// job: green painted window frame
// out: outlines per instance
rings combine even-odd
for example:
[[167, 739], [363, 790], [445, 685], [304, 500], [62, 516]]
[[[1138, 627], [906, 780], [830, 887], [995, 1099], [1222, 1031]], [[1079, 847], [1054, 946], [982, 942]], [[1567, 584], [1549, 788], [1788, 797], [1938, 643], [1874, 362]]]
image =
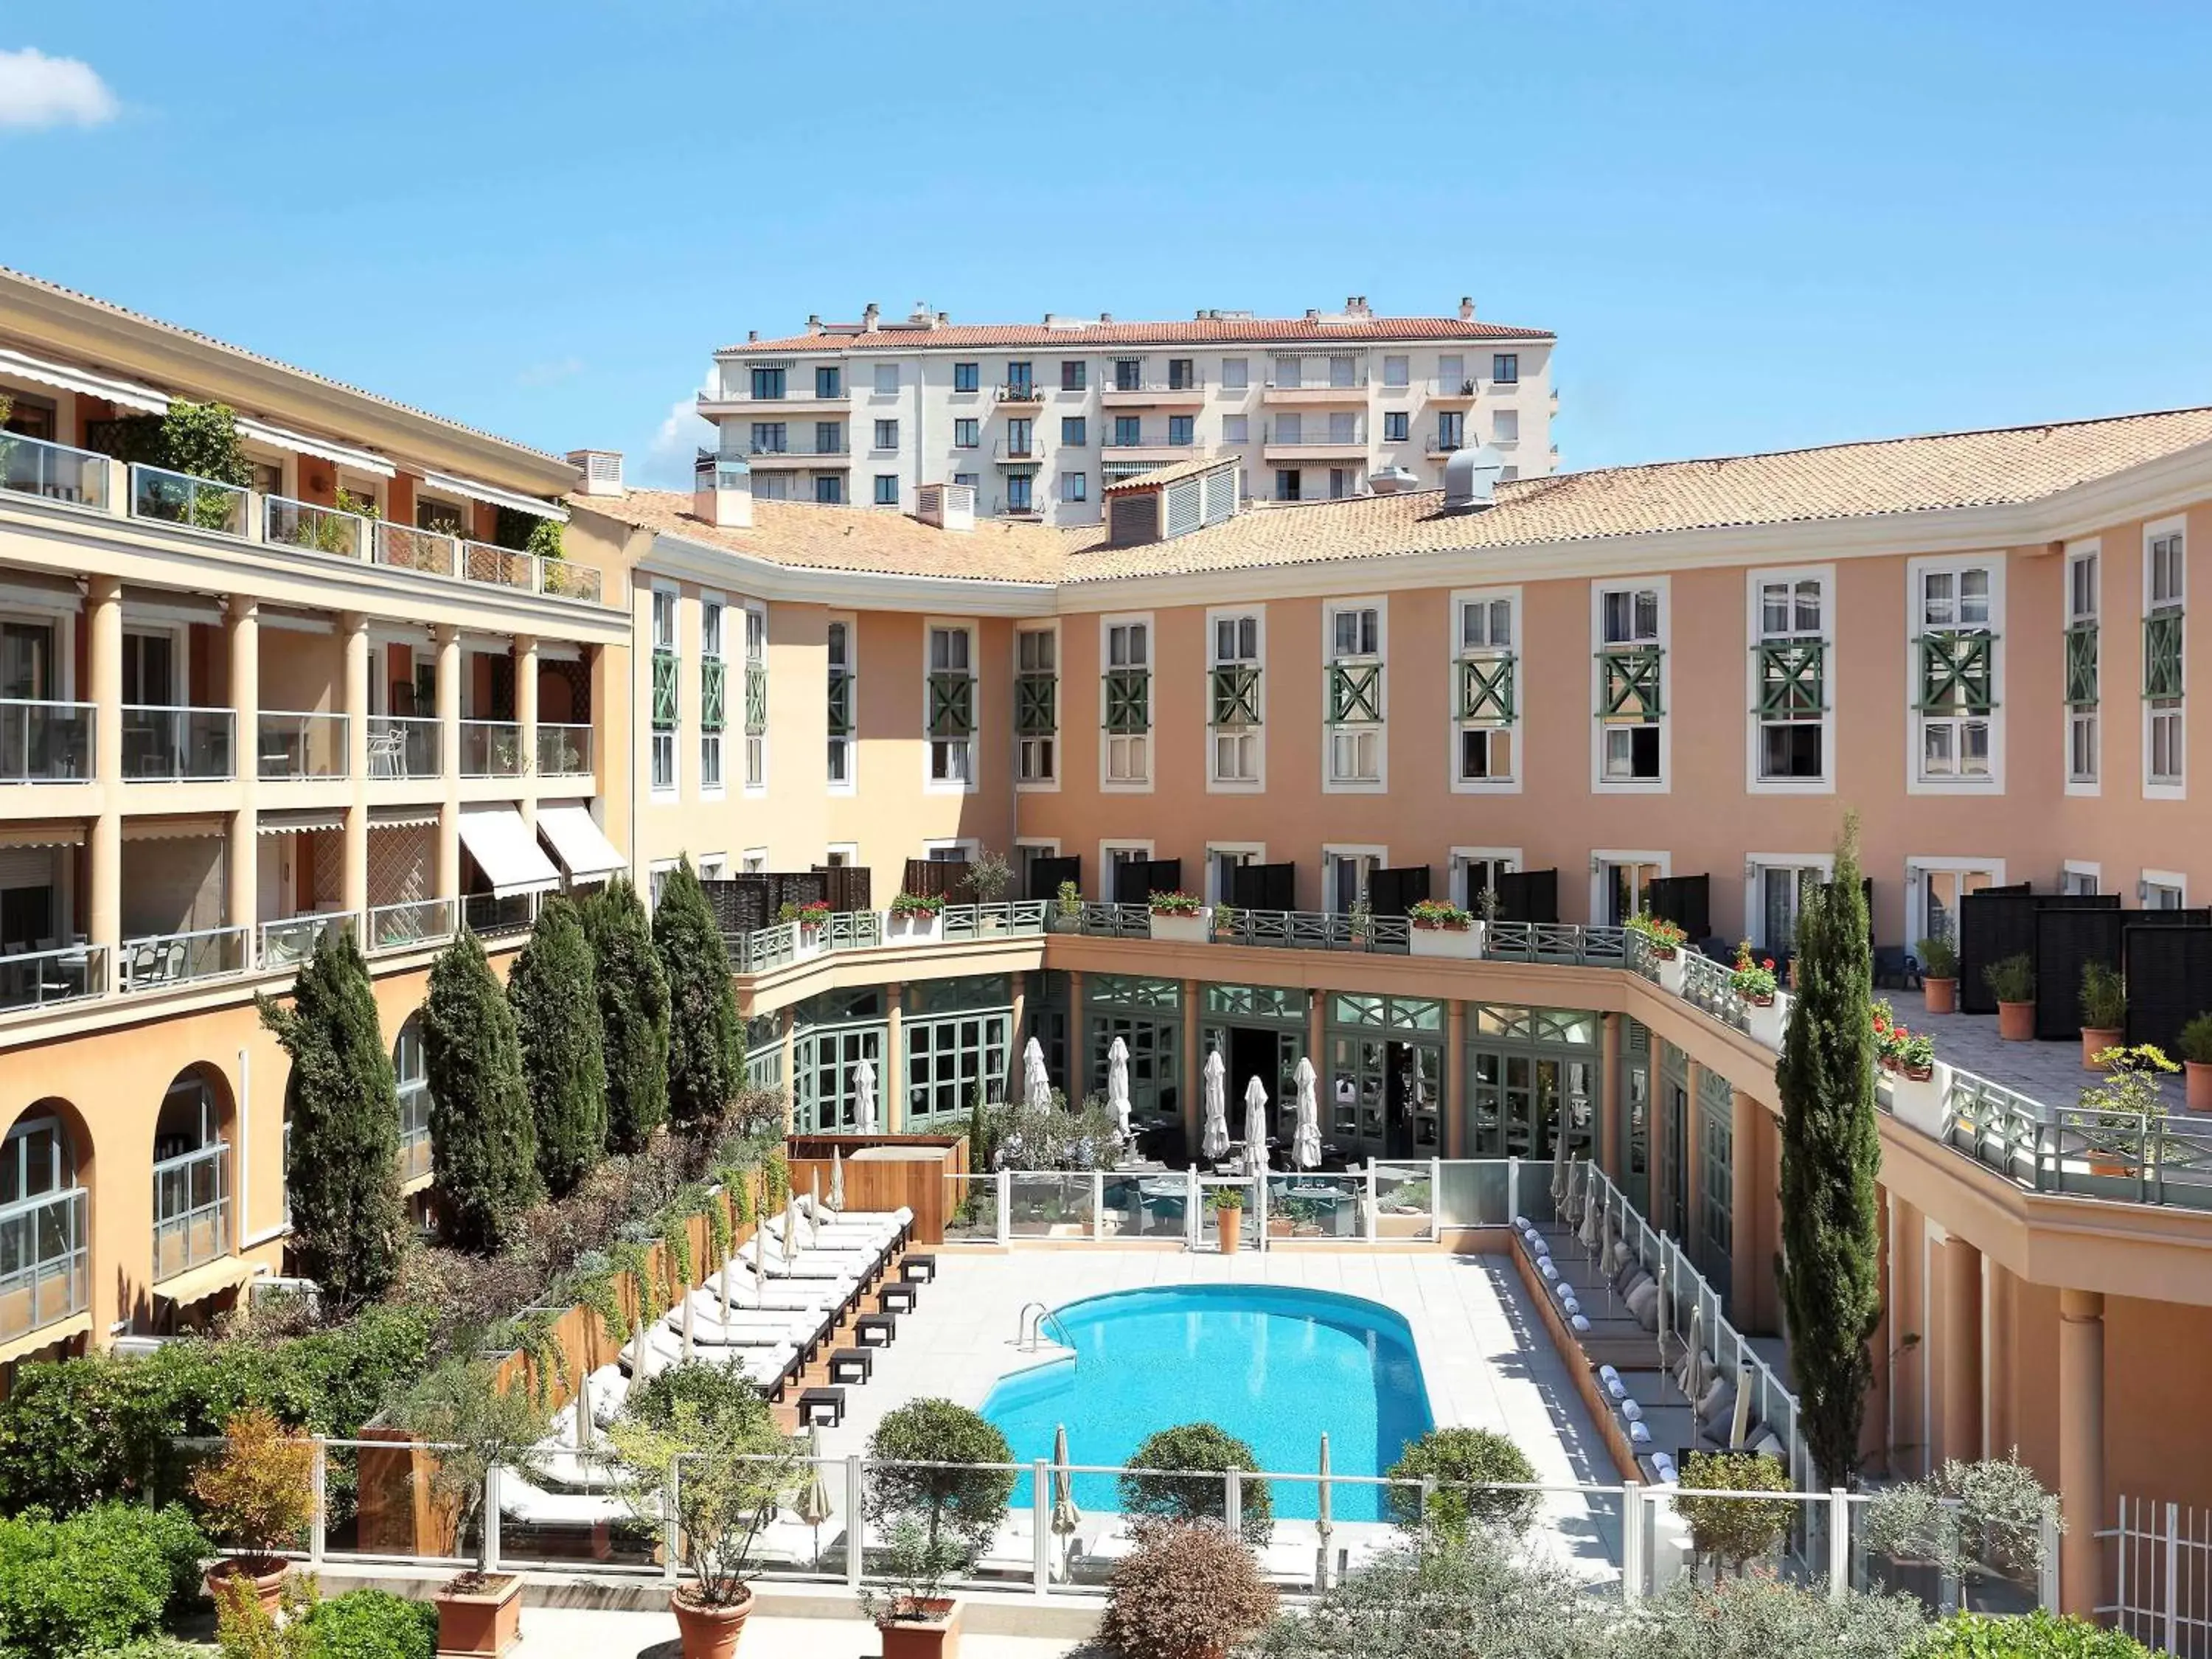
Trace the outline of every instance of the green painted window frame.
[[1016, 681], [1016, 722], [1018, 736], [1050, 736], [1057, 731], [1057, 674], [1053, 672], [1032, 672], [1018, 675]]
[[763, 664], [748, 663], [745, 669], [744, 697], [745, 732], [750, 737], [766, 733], [768, 725], [767, 705], [767, 670]]
[[828, 677], [827, 699], [828, 734], [834, 738], [849, 737], [854, 733], [853, 700], [853, 683], [855, 677], [850, 672], [832, 669]]
[[675, 651], [656, 647], [653, 654], [651, 719], [654, 729], [672, 730], [679, 724], [680, 661]]
[[1110, 668], [1104, 675], [1105, 701], [1104, 728], [1112, 734], [1133, 734], [1150, 732], [1151, 726], [1150, 701], [1150, 671], [1139, 668]]
[[963, 672], [933, 672], [928, 677], [928, 735], [933, 738], [958, 739], [974, 735], [974, 676]]
[[1210, 672], [1210, 724], [1218, 727], [1242, 727], [1260, 725], [1261, 720], [1257, 706], [1261, 670], [1250, 664], [1229, 664], [1215, 666]]
[[1759, 717], [1764, 720], [1792, 721], [1816, 720], [1826, 713], [1826, 641], [1816, 638], [1765, 641], [1758, 646]]
[[1330, 724], [1376, 724], [1382, 720], [1382, 665], [1378, 663], [1334, 663], [1330, 665], [1328, 688], [1328, 719]]
[[1516, 720], [1517, 658], [1510, 653], [1460, 659], [1458, 679], [1458, 717], [1462, 721], [1478, 722], [1498, 726], [1510, 726]]
[[701, 659], [701, 726], [703, 732], [713, 733], [723, 731], [726, 724], [726, 669], [723, 659], [710, 657]]
[[1600, 719], [1614, 722], [1656, 721], [1663, 716], [1662, 683], [1663, 647], [1655, 644], [1612, 646], [1597, 653], [1601, 672]]
[[2185, 686], [2184, 612], [2178, 605], [2155, 610], [2143, 618], [2144, 699], [2155, 702], [2179, 701], [2184, 696]]
[[2100, 624], [2094, 620], [2075, 623], [2065, 629], [2066, 702], [2072, 710], [2085, 712], [2097, 708], [2100, 702]]
[[1995, 634], [1984, 629], [1930, 629], [1918, 638], [1920, 660], [1918, 712], [1950, 716], [1988, 714], [1996, 708], [1993, 684]]

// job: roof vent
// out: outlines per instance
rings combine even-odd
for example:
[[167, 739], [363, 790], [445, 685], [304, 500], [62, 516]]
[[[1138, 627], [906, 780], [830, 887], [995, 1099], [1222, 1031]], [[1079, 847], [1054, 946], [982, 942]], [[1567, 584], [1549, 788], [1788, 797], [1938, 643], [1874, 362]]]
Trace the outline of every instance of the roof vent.
[[811, 336], [818, 335], [823, 331], [822, 319], [818, 313], [809, 313], [806, 323], [806, 333]]
[[871, 301], [865, 307], [861, 322], [862, 332], [877, 332], [879, 327], [880, 310], [877, 303]]
[[1476, 314], [1475, 303], [1471, 296], [1462, 296], [1459, 304], [1459, 315], [1462, 320], [1474, 320]]
[[917, 492], [916, 517], [924, 523], [949, 532], [972, 532], [975, 525], [975, 488], [969, 485], [940, 483], [921, 485]]
[[753, 521], [748, 464], [743, 458], [701, 450], [696, 459], [693, 517], [717, 528], [749, 528]]
[[1503, 457], [1488, 445], [1455, 451], [1445, 463], [1443, 509], [1447, 514], [1467, 513], [1486, 507], [1493, 504], [1493, 490], [1504, 466]]
[[581, 471], [583, 477], [577, 493], [589, 496], [621, 496], [624, 492], [621, 453], [604, 450], [581, 449], [567, 453], [565, 459]]
[[933, 319], [934, 314], [927, 301], [917, 299], [909, 317], [910, 322], [927, 327]]
[[1401, 466], [1386, 466], [1373, 471], [1369, 474], [1368, 483], [1370, 493], [1376, 495], [1389, 495], [1416, 487], [1419, 482], [1417, 475], [1409, 469]]

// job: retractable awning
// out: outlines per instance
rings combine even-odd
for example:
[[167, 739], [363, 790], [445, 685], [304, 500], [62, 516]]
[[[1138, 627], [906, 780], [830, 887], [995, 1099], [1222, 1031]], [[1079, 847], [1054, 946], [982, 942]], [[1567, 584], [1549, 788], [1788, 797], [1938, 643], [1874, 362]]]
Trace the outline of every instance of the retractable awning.
[[87, 827], [82, 821], [58, 822], [18, 821], [0, 825], [0, 849], [74, 848], [86, 844]]
[[170, 398], [155, 389], [9, 349], [0, 349], [0, 370], [57, 389], [105, 399], [121, 407], [154, 414], [166, 414]]
[[575, 804], [541, 805], [538, 817], [538, 828], [573, 881], [599, 881], [627, 868], [628, 861], [605, 836], [586, 806]]
[[457, 476], [426, 471], [422, 480], [428, 487], [495, 506], [503, 507], [556, 522], [567, 523], [568, 515], [565, 508], [553, 502]]
[[257, 832], [264, 836], [340, 832], [344, 829], [345, 813], [343, 808], [261, 812], [257, 823]]
[[240, 436], [295, 453], [313, 456], [386, 479], [396, 477], [397, 470], [392, 462], [373, 453], [331, 440], [309, 436], [240, 415], [234, 422]]
[[459, 824], [459, 838], [490, 883], [495, 896], [507, 897], [558, 888], [560, 873], [541, 851], [520, 812], [508, 805], [463, 808]]
[[372, 830], [434, 827], [439, 823], [441, 815], [439, 807], [428, 805], [419, 806], [398, 805], [395, 806], [372, 806], [369, 810], [368, 828]]

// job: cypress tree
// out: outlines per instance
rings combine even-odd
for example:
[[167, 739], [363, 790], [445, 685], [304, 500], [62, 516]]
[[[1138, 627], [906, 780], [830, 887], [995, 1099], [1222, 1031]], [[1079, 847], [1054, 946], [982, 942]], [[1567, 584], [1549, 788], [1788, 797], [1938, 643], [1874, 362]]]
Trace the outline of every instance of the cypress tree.
[[678, 1127], [716, 1122], [744, 1084], [744, 1041], [726, 951], [715, 919], [686, 856], [665, 881], [653, 921], [653, 941], [667, 978], [671, 1001], [668, 1104], [671, 1117]]
[[522, 1070], [535, 1127], [537, 1166], [548, 1190], [557, 1197], [568, 1192], [603, 1158], [607, 1138], [606, 1081], [592, 953], [573, 901], [556, 895], [545, 899], [529, 939], [511, 969], [507, 990], [521, 1047]]
[[667, 1115], [670, 1011], [669, 983], [653, 942], [651, 921], [628, 879], [617, 877], [580, 908], [592, 956], [606, 1079], [607, 1138], [611, 1149], [629, 1154], [641, 1151]]
[[380, 1295], [397, 1273], [406, 1226], [398, 1177], [398, 1104], [394, 1069], [383, 1038], [367, 966], [349, 933], [325, 938], [297, 979], [289, 1008], [265, 995], [256, 998], [262, 1024], [276, 1036], [293, 1063], [289, 1085], [290, 1139], [286, 1175], [294, 1240], [302, 1269], [343, 1307]]
[[1782, 1289], [1790, 1323], [1790, 1359], [1801, 1403], [1801, 1424], [1823, 1486], [1854, 1485], [1865, 1397], [1873, 1379], [1872, 1337], [1881, 1313], [1876, 1188], [1880, 1152], [1875, 1108], [1875, 1053], [1871, 1029], [1871, 951], [1853, 817], [1847, 817], [1830, 884], [1808, 890], [1802, 903], [1796, 933], [1796, 997], [1776, 1073], [1782, 1110], [1780, 1206], [1784, 1247]]
[[461, 1248], [489, 1252], [512, 1240], [519, 1216], [544, 1195], [536, 1165], [536, 1144], [514, 1013], [476, 936], [464, 929], [433, 966], [422, 1019], [426, 1073], [431, 1095], [430, 1129], [434, 1156], [434, 1188], [447, 1224], [448, 1241]]

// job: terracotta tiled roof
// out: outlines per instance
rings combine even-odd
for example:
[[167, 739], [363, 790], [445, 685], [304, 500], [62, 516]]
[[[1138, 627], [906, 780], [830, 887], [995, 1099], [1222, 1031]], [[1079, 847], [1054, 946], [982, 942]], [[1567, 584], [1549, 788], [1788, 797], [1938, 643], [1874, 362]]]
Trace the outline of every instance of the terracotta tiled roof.
[[1237, 459], [1234, 455], [1212, 454], [1173, 463], [1117, 477], [1104, 486], [1105, 494], [1155, 488], [1183, 477], [1206, 473]]
[[866, 332], [856, 324], [831, 325], [825, 331], [726, 346], [717, 356], [793, 353], [833, 355], [840, 352], [935, 348], [1060, 348], [1073, 351], [1110, 345], [1241, 343], [1301, 345], [1419, 341], [1551, 341], [1553, 331], [1458, 318], [1370, 318], [1357, 321], [1331, 322], [1298, 319], [1198, 319], [1184, 321], [1084, 322], [1057, 325], [956, 325], [920, 327], [891, 322]]

